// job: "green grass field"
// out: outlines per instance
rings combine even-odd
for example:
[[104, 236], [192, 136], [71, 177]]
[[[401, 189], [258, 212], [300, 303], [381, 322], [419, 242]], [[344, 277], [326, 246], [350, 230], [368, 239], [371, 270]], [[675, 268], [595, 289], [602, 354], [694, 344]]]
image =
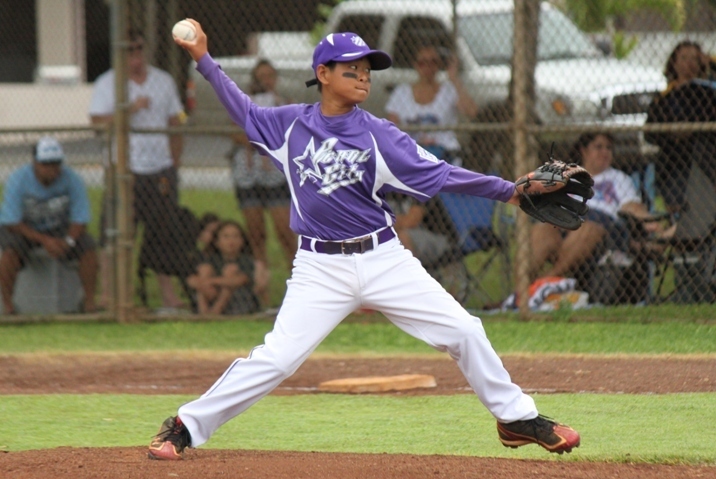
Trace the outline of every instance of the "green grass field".
[[[223, 427], [204, 448], [430, 454], [549, 459], [538, 446], [514, 450], [503, 448], [496, 439], [493, 419], [473, 395], [400, 397], [313, 394], [292, 396], [269, 396]], [[702, 434], [693, 434], [693, 424], [713, 424], [716, 420], [716, 393], [645, 395], [571, 394], [533, 395], [541, 411], [576, 427], [583, 436], [583, 446], [562, 460], [585, 461], [716, 464], [716, 452]], [[155, 396], [110, 394], [68, 395], [5, 395], [0, 402], [0, 450], [40, 449], [62, 446], [142, 446], [161, 421], [191, 397], [182, 395]], [[89, 352], [215, 351], [245, 352], [259, 343], [272, 326], [271, 321], [173, 322], [121, 326], [114, 324], [43, 324], [0, 327], [0, 355]], [[568, 353], [598, 355], [713, 355], [716, 351], [716, 325], [693, 322], [662, 321], [649, 323], [589, 322], [524, 322], [486, 319], [485, 327], [498, 353]], [[439, 354], [383, 321], [342, 323], [321, 345], [315, 354], [392, 355]]]
[[[434, 454], [541, 459], [548, 458], [542, 449], [535, 446], [514, 450], [505, 448], [497, 441], [494, 420], [473, 395], [405, 397], [354, 396], [325, 394], [281, 397], [269, 396], [226, 425], [203, 447], [212, 448], [373, 453]], [[659, 396], [572, 394], [534, 395], [540, 410], [558, 412], [560, 419], [579, 429], [584, 444], [563, 460], [708, 464], [716, 463], [716, 456], [711, 443], [693, 432], [693, 423], [713, 424], [716, 419], [713, 394], [680, 394]], [[8, 450], [40, 449], [63, 446], [84, 447], [142, 446], [168, 413], [168, 409], [194, 398], [190, 396], [165, 396], [160, 399], [143, 395], [92, 395], [26, 396], [3, 396], [0, 413], [5, 438], [0, 445]]]
[[[246, 353], [256, 345], [262, 343], [265, 335], [273, 326], [272, 321], [180, 322], [167, 322], [124, 325], [109, 323], [92, 323], [88, 324], [68, 323], [11, 325], [0, 326], [0, 354], [60, 352], [155, 351], [191, 350], [204, 351], [238, 351]], [[678, 321], [647, 323], [594, 322], [574, 323], [552, 322], [528, 322], [493, 320], [485, 320], [485, 329], [495, 349], [501, 354], [560, 353], [578, 354], [641, 355], [674, 354], [689, 355], [716, 354], [716, 324], [683, 323]], [[345, 322], [337, 327], [317, 349], [317, 353], [371, 355], [440, 354], [387, 322], [378, 320], [376, 314], [376, 319], [367, 323]]]

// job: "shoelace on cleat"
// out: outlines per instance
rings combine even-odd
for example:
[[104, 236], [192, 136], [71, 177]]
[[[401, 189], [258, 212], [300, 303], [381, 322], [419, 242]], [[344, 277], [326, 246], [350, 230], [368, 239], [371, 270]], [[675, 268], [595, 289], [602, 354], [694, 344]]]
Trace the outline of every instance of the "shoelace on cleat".
[[185, 430], [182, 424], [175, 421], [173, 426], [159, 432], [155, 437], [164, 441], [168, 441], [183, 449], [190, 444], [188, 431]]
[[542, 415], [538, 415], [534, 420], [530, 421], [533, 431], [535, 437], [540, 437], [537, 430], [543, 430], [550, 434], [554, 433], [554, 428], [557, 424], [552, 419]]

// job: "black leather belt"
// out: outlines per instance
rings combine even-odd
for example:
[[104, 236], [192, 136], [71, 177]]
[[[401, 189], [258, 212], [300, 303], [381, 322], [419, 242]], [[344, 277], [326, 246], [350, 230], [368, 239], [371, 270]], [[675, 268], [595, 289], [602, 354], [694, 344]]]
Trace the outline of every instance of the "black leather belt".
[[[370, 235], [350, 241], [337, 242], [316, 240], [312, 246], [312, 239], [307, 237], [302, 236], [301, 240], [300, 249], [326, 254], [342, 254], [346, 255], [357, 254], [361, 254], [374, 249], [373, 237]], [[377, 233], [377, 244], [382, 244], [396, 237], [395, 231], [391, 228], [386, 228]]]

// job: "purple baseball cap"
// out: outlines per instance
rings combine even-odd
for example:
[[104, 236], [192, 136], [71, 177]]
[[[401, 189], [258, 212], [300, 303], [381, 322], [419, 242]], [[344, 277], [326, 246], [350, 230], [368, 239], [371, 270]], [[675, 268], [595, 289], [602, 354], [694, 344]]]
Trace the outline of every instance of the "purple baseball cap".
[[[391, 57], [383, 51], [370, 49], [366, 43], [357, 33], [347, 32], [341, 33], [333, 33], [328, 35], [318, 43], [314, 50], [312, 67], [315, 74], [319, 65], [325, 65], [331, 61], [342, 62], [346, 62], [365, 57], [369, 60], [372, 70], [383, 70], [389, 68], [392, 64]], [[318, 84], [318, 80], [315, 78], [306, 82], [306, 86], [308, 87]]]

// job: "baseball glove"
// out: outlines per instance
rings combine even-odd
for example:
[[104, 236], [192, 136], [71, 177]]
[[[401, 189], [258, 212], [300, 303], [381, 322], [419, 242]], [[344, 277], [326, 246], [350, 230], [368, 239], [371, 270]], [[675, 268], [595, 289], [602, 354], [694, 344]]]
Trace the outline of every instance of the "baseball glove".
[[586, 203], [594, 194], [592, 187], [594, 182], [588, 171], [575, 163], [566, 163], [556, 160], [550, 155], [549, 161], [528, 174], [521, 177], [515, 183], [516, 190], [520, 196], [520, 208], [526, 213], [542, 222], [549, 223], [558, 227], [574, 231], [580, 227], [589, 209]]

